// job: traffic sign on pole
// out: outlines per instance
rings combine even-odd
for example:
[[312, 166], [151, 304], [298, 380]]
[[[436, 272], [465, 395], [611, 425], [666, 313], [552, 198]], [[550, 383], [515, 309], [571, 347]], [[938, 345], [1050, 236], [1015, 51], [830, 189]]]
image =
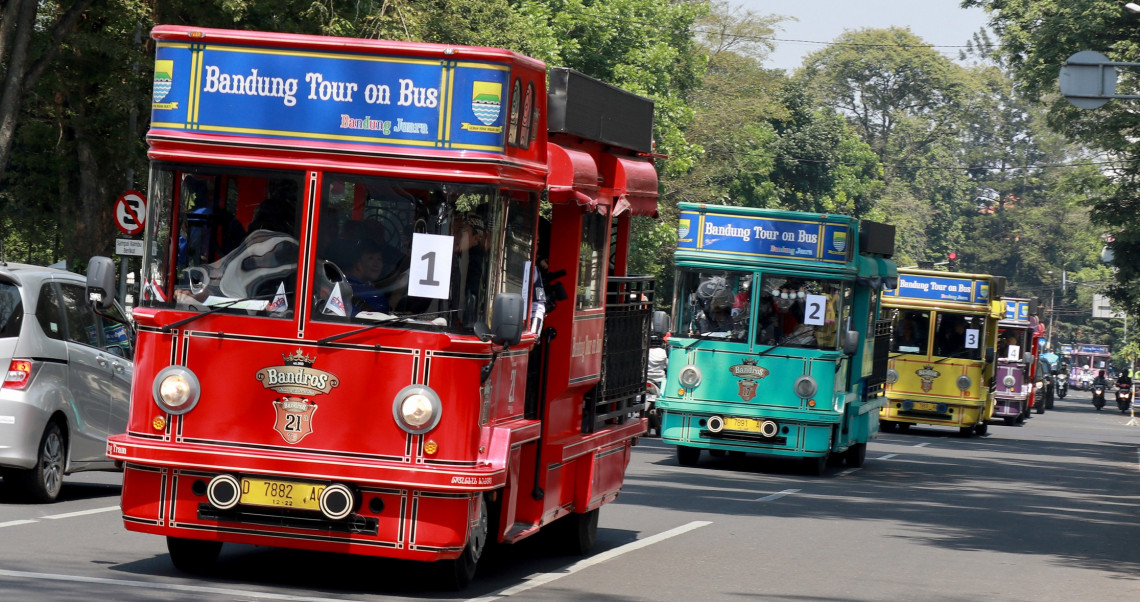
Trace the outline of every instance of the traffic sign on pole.
[[131, 190], [126, 192], [116, 200], [114, 210], [116, 226], [126, 235], [135, 235], [141, 233], [145, 225], [146, 199], [140, 192]]

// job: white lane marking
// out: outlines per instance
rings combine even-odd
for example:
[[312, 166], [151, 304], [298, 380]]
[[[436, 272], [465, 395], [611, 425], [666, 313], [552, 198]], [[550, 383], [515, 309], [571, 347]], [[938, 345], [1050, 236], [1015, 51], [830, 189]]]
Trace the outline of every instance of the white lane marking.
[[52, 520], [70, 518], [74, 517], [120, 510], [120, 506], [112, 506], [110, 507], [106, 507], [61, 514], [41, 517], [43, 519], [50, 519]]
[[878, 460], [885, 460], [893, 458], [897, 456], [899, 454], [888, 454], [878, 458]]
[[924, 442], [922, 443], [920, 443], [913, 446], [915, 447], [924, 447], [929, 445], [929, 442]]
[[837, 477], [843, 477], [851, 474], [861, 470], [861, 467], [857, 467], [851, 468], [838, 473]]
[[556, 573], [537, 573], [525, 578], [525, 582], [478, 598], [469, 599], [468, 602], [489, 602], [514, 595], [541, 586], [595, 565], [610, 560], [628, 552], [636, 550], [711, 524], [713, 521], [694, 521], [670, 530], [621, 546], [582, 560]]
[[11, 521], [0, 523], [0, 528], [28, 524], [33, 524], [37, 522], [36, 520], [14, 520]]
[[754, 501], [770, 501], [778, 499], [801, 491], [801, 489], [788, 489], [763, 497], [755, 499]]
[[188, 585], [90, 577], [56, 574], [38, 573], [0, 569], [0, 576], [4, 576], [18, 578], [73, 582], [132, 587], [139, 587], [160, 590], [214, 594], [235, 599], [251, 599], [284, 600], [304, 602], [343, 602], [344, 598], [321, 598], [296, 596], [245, 590]]

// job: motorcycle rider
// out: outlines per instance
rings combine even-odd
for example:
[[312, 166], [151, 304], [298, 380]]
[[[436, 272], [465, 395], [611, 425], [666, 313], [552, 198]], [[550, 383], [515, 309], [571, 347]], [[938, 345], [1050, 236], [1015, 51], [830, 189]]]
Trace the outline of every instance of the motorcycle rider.
[[1116, 381], [1117, 393], [1117, 401], [1119, 409], [1123, 412], [1128, 411], [1134, 400], [1130, 398], [1122, 400], [1122, 394], [1126, 391], [1131, 392], [1132, 385], [1132, 381], [1126, 370], [1121, 372]]
[[[1102, 408], [1105, 402], [1103, 392], [1107, 386], [1107, 382], [1104, 370], [1099, 370], [1097, 376], [1092, 380], [1091, 388], [1094, 389], [1093, 403], [1098, 410]], [[1101, 389], [1101, 394], [1098, 396], [1094, 390], [1098, 385]]]

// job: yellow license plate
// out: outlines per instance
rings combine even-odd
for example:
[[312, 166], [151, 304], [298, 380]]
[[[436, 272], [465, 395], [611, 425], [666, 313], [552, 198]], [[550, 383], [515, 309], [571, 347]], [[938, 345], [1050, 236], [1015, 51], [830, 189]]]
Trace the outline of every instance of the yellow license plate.
[[937, 412], [937, 404], [933, 403], [915, 402], [912, 408], [917, 411], [926, 411]]
[[732, 417], [724, 417], [724, 428], [728, 430], [754, 432], [761, 432], [761, 421], [755, 419]]
[[240, 502], [244, 504], [269, 507], [319, 510], [319, 497], [326, 486], [309, 483], [243, 478], [241, 478], [241, 495]]

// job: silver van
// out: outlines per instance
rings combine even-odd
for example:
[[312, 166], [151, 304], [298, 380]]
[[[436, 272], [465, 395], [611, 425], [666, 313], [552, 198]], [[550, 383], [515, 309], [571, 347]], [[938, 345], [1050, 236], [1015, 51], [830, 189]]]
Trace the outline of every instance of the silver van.
[[125, 432], [133, 370], [133, 330], [116, 304], [97, 314], [87, 299], [85, 276], [52, 268], [0, 262], [0, 367], [7, 367], [0, 389], [0, 470], [4, 488], [32, 501], [51, 502], [60, 494], [63, 476], [78, 471], [115, 469], [113, 462], [106, 457], [106, 436]]

